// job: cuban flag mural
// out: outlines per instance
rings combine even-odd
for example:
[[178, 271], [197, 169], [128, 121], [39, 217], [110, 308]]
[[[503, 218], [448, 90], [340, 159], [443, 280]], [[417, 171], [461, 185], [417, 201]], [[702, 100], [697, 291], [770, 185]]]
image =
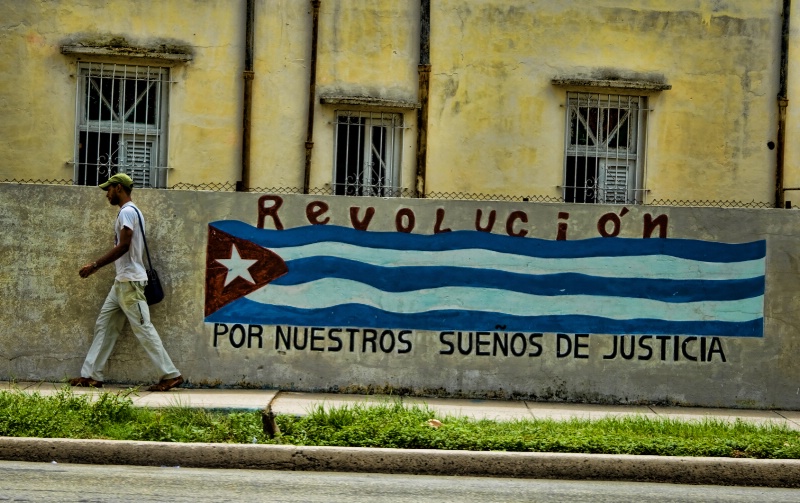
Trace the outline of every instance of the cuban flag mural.
[[562, 241], [500, 235], [476, 231], [456, 231], [430, 235], [365, 231], [333, 225], [313, 225], [283, 230], [259, 229], [243, 222], [226, 220], [210, 223], [207, 248], [205, 318], [206, 322], [306, 326], [385, 328], [397, 329], [579, 333], [763, 337], [766, 241], [733, 244], [674, 238], [633, 239], [620, 237]]

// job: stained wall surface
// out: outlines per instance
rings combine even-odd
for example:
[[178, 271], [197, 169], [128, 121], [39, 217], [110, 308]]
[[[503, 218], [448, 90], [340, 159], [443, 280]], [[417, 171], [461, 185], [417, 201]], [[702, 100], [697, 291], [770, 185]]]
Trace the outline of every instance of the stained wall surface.
[[[255, 1], [250, 187], [301, 189], [306, 167], [306, 141], [310, 138], [309, 184], [317, 190], [330, 192], [334, 169], [335, 111], [400, 113], [403, 123], [399, 187], [411, 192], [417, 188], [417, 132], [423, 127], [427, 135], [427, 168], [423, 187], [427, 192], [560, 198], [565, 181], [565, 106], [568, 92], [630, 94], [646, 98], [647, 113], [641, 169], [643, 201], [728, 201], [773, 203], [775, 188], [782, 2], [723, 2], [708, 0], [604, 0], [593, 2], [512, 2], [505, 0], [444, 0], [430, 7], [430, 99], [426, 124], [418, 124], [418, 108], [394, 108], [385, 103], [419, 105], [420, 3], [392, 0], [348, 4], [324, 0], [320, 3], [315, 90], [310, 98], [312, 3], [286, 0]], [[73, 178], [78, 61], [162, 65], [170, 68], [167, 164], [167, 187], [183, 184], [233, 186], [241, 177], [246, 1], [113, 1], [102, 3], [68, 0], [11, 0], [0, 5], [0, 102], [5, 112], [0, 124], [1, 180], [69, 180]], [[786, 124], [785, 185], [796, 188], [800, 164], [794, 134], [798, 129], [791, 81], [797, 74], [796, 21], [789, 33], [789, 104]], [[189, 62], [151, 61], [114, 50], [122, 46], [141, 52], [159, 48], [191, 55]], [[61, 54], [65, 44], [112, 50], [107, 56]], [[325, 104], [329, 97], [362, 98], [362, 105]], [[601, 87], [581, 87], [578, 82], [605, 82]], [[553, 84], [554, 78], [574, 84]]]
[[[153, 319], [173, 359], [191, 385], [251, 386], [310, 391], [386, 392], [444, 396], [518, 398], [605, 403], [674, 403], [700, 406], [800, 408], [797, 389], [800, 376], [795, 356], [799, 348], [796, 286], [800, 273], [796, 253], [800, 222], [796, 213], [783, 210], [716, 209], [388, 199], [146, 190], [134, 190], [134, 198], [148, 220], [148, 243], [167, 290], [167, 299], [152, 308]], [[90, 344], [95, 316], [114, 278], [110, 266], [83, 281], [76, 272], [82, 265], [102, 255], [112, 244], [112, 224], [116, 213], [97, 188], [0, 184], [0, 288], [5, 308], [0, 312], [0, 379], [55, 380], [76, 376]], [[108, 380], [147, 383], [158, 378], [135, 339], [126, 329], [109, 363]], [[482, 288], [484, 280], [509, 298], [507, 308], [531, 319], [468, 318], [469, 299], [434, 288]], [[433, 269], [383, 284], [382, 276], [391, 277], [393, 267], [420, 266], [431, 255], [459, 236], [467, 236], [458, 264], [454, 255]], [[538, 258], [520, 266], [536, 289], [530, 303], [518, 302], [512, 276], [501, 270], [505, 254], [521, 254], [526, 249]], [[290, 294], [323, 310], [345, 303], [372, 306], [349, 320], [332, 309], [328, 319], [342, 324], [320, 323], [313, 313], [291, 306]], [[459, 316], [423, 319], [391, 318], [387, 312], [413, 313], [420, 298], [440, 307], [449, 302]], [[270, 249], [287, 265], [289, 273], [268, 279], [257, 262]], [[590, 257], [565, 276], [564, 264], [544, 272], [548, 250], [555, 250], [549, 259]], [[363, 265], [326, 259], [357, 250], [365, 264], [375, 262], [377, 274], [358, 273]], [[690, 265], [668, 262], [684, 252], [709, 246], [718, 251], [693, 258]], [[567, 315], [563, 330], [553, 330], [552, 319], [537, 317], [549, 309]], [[662, 274], [652, 294], [637, 292], [637, 280]], [[638, 319], [630, 330], [601, 331], [615, 319]], [[656, 319], [695, 320], [674, 334]], [[327, 291], [324, 281], [352, 280], [351, 286]], [[396, 301], [400, 283], [416, 295]], [[317, 272], [303, 264], [304, 257], [324, 264]], [[352, 247], [330, 244], [350, 235]], [[263, 303], [258, 309], [244, 306], [249, 298]], [[595, 266], [595, 261], [609, 259], [618, 266]], [[477, 299], [490, 300], [498, 294], [482, 292]], [[588, 284], [583, 275], [607, 280]], [[552, 299], [565, 294], [563, 309]], [[475, 249], [505, 247], [488, 254]], [[631, 305], [617, 298], [638, 296]], [[590, 284], [582, 297], [573, 290]], [[606, 273], [619, 266], [617, 277]], [[270, 291], [286, 292], [270, 299]]]
[[646, 200], [771, 200], [775, 153], [767, 145], [776, 138], [780, 12], [779, 2], [618, 2], [614, 1], [525, 3], [492, 1], [464, 2], [456, 0], [437, 3], [431, 14], [432, 81], [429, 165], [448, 168], [431, 170], [428, 185], [432, 191], [485, 192], [559, 196], [563, 178], [566, 91], [605, 92], [601, 89], [552, 85], [553, 78], [663, 82], [672, 87], [662, 91], [612, 90], [616, 94], [646, 95], [650, 112], [647, 125]]
[[[167, 161], [169, 184], [201, 179], [211, 182], [227, 181], [238, 176], [241, 129], [241, 81], [243, 44], [244, 2], [238, 0], [161, 2], [23, 1], [14, 0], [0, 5], [0, 61], [3, 77], [0, 81], [0, 100], [6, 113], [0, 123], [2, 153], [7, 162], [0, 169], [0, 180], [73, 180], [74, 164], [77, 82], [78, 62], [162, 66], [170, 69], [168, 152]], [[192, 58], [187, 64], [128, 56], [66, 55], [61, 53], [62, 46], [80, 46], [118, 50], [128, 48], [187, 54]]]

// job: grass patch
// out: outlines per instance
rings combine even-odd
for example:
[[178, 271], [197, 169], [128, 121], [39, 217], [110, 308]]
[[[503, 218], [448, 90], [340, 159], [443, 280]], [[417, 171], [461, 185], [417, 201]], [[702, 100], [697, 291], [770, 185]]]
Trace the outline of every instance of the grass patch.
[[306, 417], [281, 419], [282, 442], [300, 445], [323, 445], [342, 446], [449, 449], [494, 451], [583, 453], [679, 456], [708, 456], [795, 459], [800, 458], [800, 432], [778, 425], [757, 425], [741, 421], [732, 423], [715, 420], [686, 421], [638, 416], [610, 417], [598, 420], [573, 419], [564, 421], [546, 419], [507, 421], [501, 422], [453, 417], [440, 418], [443, 424], [439, 429], [428, 426], [427, 421], [435, 415], [425, 407], [407, 407], [395, 402], [379, 406], [352, 405], [326, 411], [320, 405]]
[[44, 396], [36, 392], [30, 394], [18, 390], [0, 391], [0, 436], [57, 438], [106, 439], [181, 442], [251, 443], [256, 442], [264, 443], [267, 439], [262, 430], [260, 413], [251, 412], [219, 413], [185, 407], [173, 407], [161, 409], [150, 409], [134, 407], [130, 396], [135, 390], [99, 393], [94, 401], [88, 394], [75, 394], [70, 387], [66, 386], [53, 395]]
[[133, 391], [100, 393], [93, 401], [88, 395], [74, 394], [68, 386], [51, 396], [25, 393], [18, 390], [0, 391], [0, 436], [105, 439], [181, 442], [274, 443], [295, 445], [449, 449], [493, 451], [629, 454], [640, 455], [742, 457], [769, 459], [800, 459], [800, 432], [778, 425], [759, 425], [738, 421], [732, 423], [715, 420], [686, 421], [638, 416], [628, 417], [610, 417], [598, 420], [524, 420], [499, 422], [458, 417], [438, 417], [443, 425], [434, 429], [427, 422], [436, 415], [426, 406], [405, 406], [399, 400], [377, 405], [349, 405], [328, 409], [318, 406], [302, 417], [279, 415], [276, 419], [282, 433], [272, 440], [263, 432], [260, 412], [223, 413], [185, 407], [150, 409], [134, 407], [130, 396]]

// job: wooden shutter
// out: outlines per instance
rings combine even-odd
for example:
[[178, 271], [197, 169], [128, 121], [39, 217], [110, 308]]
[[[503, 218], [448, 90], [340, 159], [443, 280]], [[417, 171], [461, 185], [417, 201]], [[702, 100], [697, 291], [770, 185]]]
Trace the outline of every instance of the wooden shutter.
[[151, 169], [153, 165], [154, 145], [155, 141], [150, 141], [129, 139], [124, 140], [123, 159], [120, 160], [120, 171], [123, 171], [133, 179], [135, 187], [150, 187]]
[[629, 176], [630, 169], [628, 165], [624, 164], [619, 165], [607, 163], [601, 168], [599, 194], [602, 200], [599, 202], [615, 204], [624, 204], [628, 202]]

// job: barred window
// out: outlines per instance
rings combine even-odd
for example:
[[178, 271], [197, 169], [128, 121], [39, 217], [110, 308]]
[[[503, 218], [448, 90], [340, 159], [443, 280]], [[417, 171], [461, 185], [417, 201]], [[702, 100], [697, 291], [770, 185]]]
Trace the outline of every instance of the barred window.
[[643, 198], [642, 169], [644, 157], [644, 131], [647, 111], [646, 97], [634, 96], [575, 93], [569, 92], [567, 96], [566, 140], [563, 194], [565, 202], [623, 204], [641, 204]]
[[112, 175], [118, 172], [127, 173], [134, 181], [136, 187], [166, 187], [166, 125], [169, 70], [161, 67], [100, 63], [81, 63], [79, 67], [76, 110], [75, 171], [75, 183], [79, 185], [96, 185], [105, 181]]
[[399, 182], [403, 125], [403, 114], [379, 112], [340, 111], [335, 112], [334, 169], [334, 194], [342, 195], [397, 197], [400, 193]]

